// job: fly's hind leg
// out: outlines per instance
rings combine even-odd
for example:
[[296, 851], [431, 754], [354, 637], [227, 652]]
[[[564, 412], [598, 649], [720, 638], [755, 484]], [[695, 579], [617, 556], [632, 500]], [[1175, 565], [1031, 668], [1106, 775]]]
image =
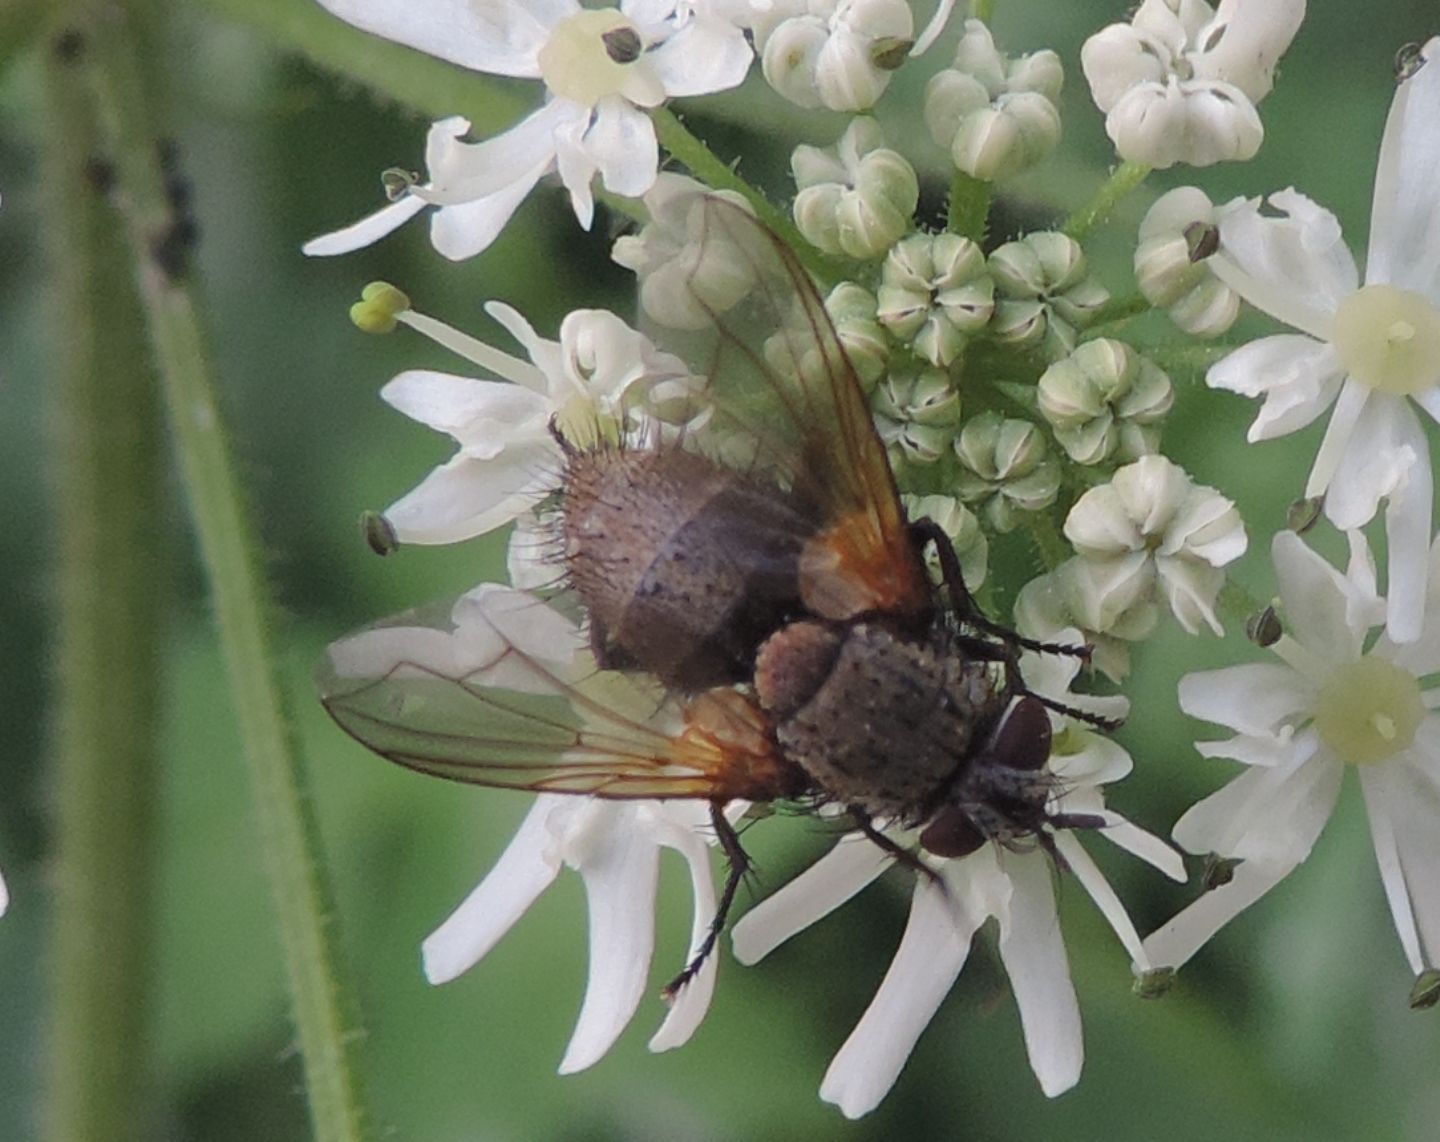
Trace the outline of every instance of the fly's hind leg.
[[715, 915], [705, 936], [684, 969], [665, 986], [662, 993], [667, 1002], [673, 1000], [678, 994], [699, 972], [714, 950], [720, 935], [725, 927], [739, 887], [752, 868], [752, 864], [741, 843], [739, 834], [724, 815], [722, 802], [712, 801], [710, 805], [711, 822], [728, 864], [727, 876], [720, 895]]

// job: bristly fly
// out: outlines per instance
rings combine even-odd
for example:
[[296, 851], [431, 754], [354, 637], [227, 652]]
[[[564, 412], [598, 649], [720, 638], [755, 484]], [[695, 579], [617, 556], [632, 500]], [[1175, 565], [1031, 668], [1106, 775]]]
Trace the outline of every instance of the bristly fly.
[[[744, 305], [712, 316], [714, 326], [688, 346], [713, 414], [702, 429], [637, 442], [607, 423], [553, 425], [565, 460], [555, 493], [563, 593], [578, 602], [588, 620], [588, 654], [556, 635], [554, 655], [536, 651], [537, 628], [557, 616], [537, 598], [528, 619], [510, 603], [504, 622], [489, 616], [473, 647], [418, 654], [425, 631], [391, 639], [399, 619], [334, 644], [321, 684], [323, 704], [343, 729], [380, 755], [419, 771], [472, 784], [620, 799], [703, 798], [731, 867], [710, 932], [667, 993], [693, 978], [720, 934], [749, 862], [723, 807], [734, 800], [838, 805], [876, 844], [917, 871], [929, 872], [918, 856], [881, 832], [875, 822], [919, 828], [919, 847], [937, 857], [963, 857], [988, 842], [1053, 846], [1046, 829], [1096, 827], [1100, 818], [1051, 813], [1049, 706], [1107, 729], [1114, 724], [1029, 692], [1019, 671], [1020, 648], [1083, 655], [1086, 649], [1033, 643], [986, 617], [973, 602], [946, 534], [930, 520], [908, 520], [861, 388], [813, 284], [788, 247], [742, 210], [714, 199], [706, 201], [702, 242], [745, 270], [753, 286]], [[668, 695], [675, 716], [660, 728], [607, 705], [606, 692], [636, 684]], [[466, 629], [466, 609], [481, 605], [472, 591], [448, 617], [451, 631]], [[933, 543], [944, 576], [941, 590], [929, 578], [923, 553]]]

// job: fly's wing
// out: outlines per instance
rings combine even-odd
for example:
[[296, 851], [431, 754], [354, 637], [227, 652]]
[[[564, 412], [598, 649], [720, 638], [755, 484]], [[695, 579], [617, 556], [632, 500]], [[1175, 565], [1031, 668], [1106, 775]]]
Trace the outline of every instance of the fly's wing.
[[489, 583], [461, 597], [442, 621], [426, 623], [416, 614], [403, 615], [332, 644], [318, 674], [323, 706], [346, 732], [387, 759], [423, 773], [471, 784], [626, 799], [771, 797], [781, 795], [758, 777], [768, 756], [777, 775], [784, 772], [762, 714], [740, 695], [719, 716], [696, 701], [681, 710], [639, 679], [596, 668], [578, 626], [532, 595]]
[[[716, 438], [710, 449], [734, 466], [768, 471], [812, 506], [823, 526], [802, 562], [802, 584], [809, 609], [837, 620], [872, 611], [915, 615], [928, 611], [933, 603], [927, 577], [911, 536], [894, 478], [860, 383], [809, 275], [786, 243], [733, 203], [712, 197], [705, 199], [693, 295], [713, 322], [710, 345], [691, 365], [710, 376], [716, 413], [706, 431]], [[707, 266], [719, 263], [745, 276], [750, 290], [742, 302], [725, 310], [707, 303], [701, 278]]]

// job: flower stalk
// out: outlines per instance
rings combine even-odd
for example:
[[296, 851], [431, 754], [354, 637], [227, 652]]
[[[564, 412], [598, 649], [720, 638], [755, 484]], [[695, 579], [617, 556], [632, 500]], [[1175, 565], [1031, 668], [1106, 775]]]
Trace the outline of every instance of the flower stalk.
[[163, 633], [156, 559], [161, 496], [158, 464], [159, 410], [123, 243], [117, 239], [113, 216], [85, 171], [98, 135], [92, 106], [73, 81], [60, 33], [43, 53], [43, 78], [49, 125], [45, 163], [47, 226], [56, 308], [51, 354], [52, 485], [58, 513], [56, 580], [59, 626], [53, 671], [57, 710], [52, 739], [55, 778], [55, 910], [48, 962], [52, 1009], [44, 1068], [41, 1136], [69, 1142], [146, 1138], [148, 1000], [151, 993], [158, 694]]
[[1118, 203], [1140, 186], [1152, 169], [1143, 163], [1126, 161], [1119, 164], [1089, 203], [1069, 216], [1062, 228], [1063, 233], [1080, 242], [1098, 226], [1106, 221]]
[[216, 403], [207, 349], [183, 271], [184, 225], [167, 193], [161, 154], [135, 29], [122, 12], [109, 9], [87, 32], [87, 67], [107, 149], [116, 159], [116, 181], [152, 346], [161, 376], [168, 421], [211, 590], [221, 644], [256, 795], [261, 844], [277, 910], [315, 1137], [330, 1142], [348, 1142], [368, 1136], [354, 1062], [356, 1027], [340, 971], [332, 892], [319, 855], [319, 834], [291, 721], [281, 691], [271, 644], [271, 607], [260, 566], [259, 549]]

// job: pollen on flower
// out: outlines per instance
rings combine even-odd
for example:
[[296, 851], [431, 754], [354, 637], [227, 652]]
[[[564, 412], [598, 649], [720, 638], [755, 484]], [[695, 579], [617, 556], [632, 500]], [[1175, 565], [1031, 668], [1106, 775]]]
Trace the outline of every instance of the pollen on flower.
[[590, 107], [607, 95], [619, 94], [629, 78], [628, 67], [639, 54], [611, 50], [611, 42], [622, 42], [613, 34], [622, 30], [631, 34], [622, 40], [638, 39], [638, 32], [617, 8], [581, 11], [557, 25], [538, 54], [537, 60], [545, 85], [557, 96]]
[[1383, 658], [1365, 657], [1338, 669], [1321, 691], [1314, 720], [1315, 727], [1328, 746], [1343, 759], [1357, 765], [1381, 761], [1411, 746], [1426, 713], [1418, 682], [1411, 674]]
[[1333, 342], [1350, 374], [1371, 388], [1401, 396], [1412, 395], [1440, 383], [1440, 310], [1421, 294], [1383, 284], [1362, 287], [1343, 301], [1335, 315]]

